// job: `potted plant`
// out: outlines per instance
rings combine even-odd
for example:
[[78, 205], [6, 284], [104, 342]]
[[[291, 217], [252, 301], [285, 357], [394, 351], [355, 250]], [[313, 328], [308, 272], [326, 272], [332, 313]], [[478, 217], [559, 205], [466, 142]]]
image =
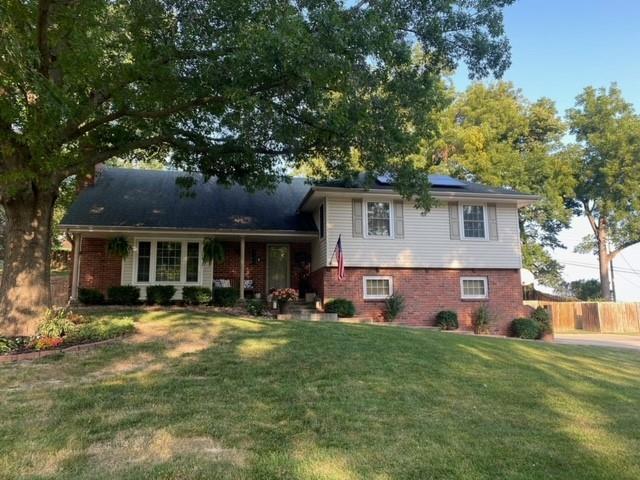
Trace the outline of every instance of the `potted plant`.
[[110, 239], [107, 245], [107, 250], [109, 254], [117, 256], [122, 258], [126, 258], [131, 252], [132, 248], [128, 241], [126, 237], [121, 236], [117, 236]]
[[213, 238], [205, 238], [203, 244], [203, 262], [207, 264], [216, 263], [220, 263], [224, 262], [225, 254], [223, 243]]
[[288, 310], [288, 306], [290, 302], [296, 300], [298, 297], [298, 290], [291, 288], [283, 288], [281, 289], [276, 289], [272, 294], [272, 299], [276, 302], [278, 306], [279, 312], [285, 314]]

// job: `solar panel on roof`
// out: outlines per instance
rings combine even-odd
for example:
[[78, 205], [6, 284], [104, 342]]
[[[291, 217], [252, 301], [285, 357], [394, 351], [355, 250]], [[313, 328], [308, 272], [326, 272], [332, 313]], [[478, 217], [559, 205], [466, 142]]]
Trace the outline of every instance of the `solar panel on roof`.
[[376, 177], [377, 181], [381, 184], [386, 185], [392, 185], [394, 182], [393, 176], [391, 174], [387, 173], [386, 174], [380, 175]]
[[442, 175], [429, 175], [429, 180], [432, 186], [439, 187], [463, 187], [466, 185], [461, 181], [448, 176]]

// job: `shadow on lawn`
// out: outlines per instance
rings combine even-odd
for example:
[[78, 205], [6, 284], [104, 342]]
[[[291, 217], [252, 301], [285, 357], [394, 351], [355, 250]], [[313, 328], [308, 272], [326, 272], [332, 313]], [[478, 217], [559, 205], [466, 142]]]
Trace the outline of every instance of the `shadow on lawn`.
[[[601, 478], [636, 479], [639, 465], [631, 460], [638, 450], [638, 381], [629, 372], [640, 364], [619, 353], [587, 354], [584, 350], [445, 335], [413, 330], [385, 329], [364, 325], [259, 321], [221, 317], [213, 320], [205, 314], [159, 312], [140, 324], [140, 336], [66, 368], [83, 377], [69, 385], [41, 392], [51, 405], [42, 428], [50, 452], [66, 451], [48, 477], [102, 478], [107, 472], [120, 478], [156, 477], [223, 478], [380, 478]], [[29, 448], [30, 438], [17, 438], [13, 449]], [[76, 359], [58, 361], [63, 369]]]

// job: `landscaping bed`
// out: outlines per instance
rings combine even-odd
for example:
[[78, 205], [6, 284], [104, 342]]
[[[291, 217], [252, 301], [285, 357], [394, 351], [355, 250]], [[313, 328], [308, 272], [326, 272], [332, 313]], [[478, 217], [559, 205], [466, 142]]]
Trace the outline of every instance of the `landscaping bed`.
[[31, 337], [0, 337], [0, 359], [4, 356], [11, 356], [15, 359], [24, 354], [26, 358], [33, 358], [41, 355], [26, 355], [40, 352], [61, 350], [80, 345], [102, 342], [133, 333], [135, 329], [133, 318], [126, 316], [89, 317], [72, 312], [65, 308], [54, 308], [47, 311], [38, 329], [38, 333]]

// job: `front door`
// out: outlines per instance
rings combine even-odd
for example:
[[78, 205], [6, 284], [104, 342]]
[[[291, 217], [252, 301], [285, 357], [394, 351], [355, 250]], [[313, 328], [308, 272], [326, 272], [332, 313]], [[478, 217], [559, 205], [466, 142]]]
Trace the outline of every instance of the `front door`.
[[267, 250], [267, 290], [283, 288], [288, 288], [290, 284], [290, 276], [289, 245], [268, 245]]

